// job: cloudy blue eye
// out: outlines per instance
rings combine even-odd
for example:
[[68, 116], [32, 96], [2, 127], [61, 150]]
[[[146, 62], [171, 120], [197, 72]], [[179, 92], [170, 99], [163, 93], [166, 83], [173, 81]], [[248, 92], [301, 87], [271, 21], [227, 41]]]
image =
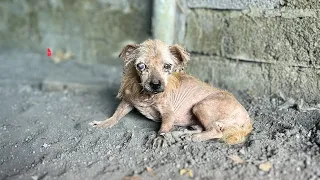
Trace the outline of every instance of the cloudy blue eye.
[[138, 67], [136, 68], [142, 71], [146, 68], [146, 65], [143, 63], [138, 63], [136, 66]]

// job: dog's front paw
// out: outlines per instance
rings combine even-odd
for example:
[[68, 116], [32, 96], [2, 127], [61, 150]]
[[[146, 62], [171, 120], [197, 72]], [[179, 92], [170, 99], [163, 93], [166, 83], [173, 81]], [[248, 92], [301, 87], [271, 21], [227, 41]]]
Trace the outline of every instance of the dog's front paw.
[[176, 143], [177, 141], [177, 137], [173, 136], [175, 135], [170, 132], [168, 133], [159, 132], [157, 137], [155, 137], [152, 143], [152, 147], [155, 148], [161, 148], [171, 146], [171, 145]]
[[152, 143], [152, 147], [155, 148], [163, 148], [173, 145], [171, 144], [175, 144], [177, 141], [175, 137], [169, 132], [170, 133], [163, 133], [159, 134], [156, 138], [155, 137]]
[[117, 123], [113, 121], [108, 119], [109, 120], [99, 121], [93, 121], [90, 123], [89, 124], [94, 127], [103, 128], [109, 128], [116, 124]]
[[191, 136], [192, 134], [188, 131], [173, 131], [172, 130], [171, 135], [175, 140], [177, 142], [186, 141], [184, 140], [191, 141]]
[[153, 138], [152, 144], [152, 148], [155, 149], [164, 148], [169, 146], [169, 145], [166, 139], [162, 136], [157, 136], [154, 140]]

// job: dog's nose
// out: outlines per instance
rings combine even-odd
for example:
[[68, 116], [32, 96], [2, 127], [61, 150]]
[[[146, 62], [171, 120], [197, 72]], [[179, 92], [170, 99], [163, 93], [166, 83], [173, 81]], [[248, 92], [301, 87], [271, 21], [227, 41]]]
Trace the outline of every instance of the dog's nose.
[[153, 80], [150, 82], [150, 86], [153, 90], [157, 91], [161, 90], [161, 84], [160, 80]]

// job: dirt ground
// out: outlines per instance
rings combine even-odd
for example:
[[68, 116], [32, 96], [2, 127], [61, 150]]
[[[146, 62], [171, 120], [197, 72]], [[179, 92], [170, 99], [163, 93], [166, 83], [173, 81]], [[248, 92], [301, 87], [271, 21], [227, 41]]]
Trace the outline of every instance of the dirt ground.
[[0, 53], [0, 170], [0, 179], [30, 179], [34, 180], [47, 179], [122, 179], [126, 176], [131, 176], [131, 179], [263, 179], [320, 179], [320, 113], [318, 105], [296, 103], [291, 99], [281, 94], [263, 97], [254, 97], [247, 92], [236, 92], [237, 97], [249, 111], [251, 116], [254, 120], [254, 131], [244, 144], [231, 146], [215, 141], [196, 143], [183, 138], [171, 143], [169, 147], [153, 148], [152, 143], [160, 124], [148, 120], [135, 111], [131, 113], [110, 129], [96, 129], [90, 126], [89, 122], [96, 120], [102, 120], [113, 113], [118, 103], [115, 98], [123, 69], [117, 66], [89, 65], [78, 64], [71, 60], [57, 64], [52, 63], [44, 54], [32, 53], [26, 51], [2, 49]]

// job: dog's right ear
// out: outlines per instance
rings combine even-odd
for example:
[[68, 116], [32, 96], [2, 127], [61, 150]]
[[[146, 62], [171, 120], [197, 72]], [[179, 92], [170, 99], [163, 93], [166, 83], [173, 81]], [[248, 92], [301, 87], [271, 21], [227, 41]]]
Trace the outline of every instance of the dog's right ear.
[[124, 47], [119, 55], [120, 58], [124, 60], [125, 64], [129, 63], [128, 62], [128, 61], [133, 60], [136, 56], [136, 52], [133, 52], [140, 46], [137, 44], [131, 44], [127, 45]]
[[175, 72], [176, 71], [183, 71], [183, 70], [187, 65], [187, 64], [190, 59], [190, 55], [186, 50], [186, 49], [181, 46], [176, 44], [177, 45], [169, 46], [169, 50], [172, 55], [173, 55], [174, 59], [175, 60], [177, 64]]

